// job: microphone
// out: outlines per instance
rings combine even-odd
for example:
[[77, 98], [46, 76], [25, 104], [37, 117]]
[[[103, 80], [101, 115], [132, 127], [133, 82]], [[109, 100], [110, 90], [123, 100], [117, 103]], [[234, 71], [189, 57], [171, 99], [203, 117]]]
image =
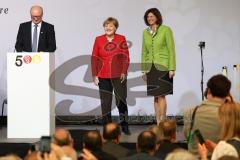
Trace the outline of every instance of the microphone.
[[16, 51], [15, 45], [14, 48], [13, 53], [17, 52]]
[[200, 41], [198, 47], [199, 45], [199, 47], [204, 49], [205, 47], [205, 42], [204, 41]]

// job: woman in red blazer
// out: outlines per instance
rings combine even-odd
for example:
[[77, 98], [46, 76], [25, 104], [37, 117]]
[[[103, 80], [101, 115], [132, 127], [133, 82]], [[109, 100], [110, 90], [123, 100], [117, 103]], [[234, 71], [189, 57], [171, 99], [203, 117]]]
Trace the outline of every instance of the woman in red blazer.
[[129, 64], [129, 53], [128, 48], [125, 37], [123, 35], [115, 34], [118, 27], [118, 22], [116, 18], [109, 17], [104, 21], [103, 26], [106, 34], [96, 37], [95, 42], [93, 48], [92, 56], [91, 60], [92, 68], [93, 81], [99, 88], [101, 103], [102, 114], [103, 124], [104, 125], [111, 122], [111, 113], [112, 95], [113, 89], [115, 94], [116, 100], [116, 104], [119, 110], [120, 122], [122, 127], [122, 131], [126, 134], [130, 134], [128, 127], [128, 112], [126, 99], [127, 97], [127, 72]]

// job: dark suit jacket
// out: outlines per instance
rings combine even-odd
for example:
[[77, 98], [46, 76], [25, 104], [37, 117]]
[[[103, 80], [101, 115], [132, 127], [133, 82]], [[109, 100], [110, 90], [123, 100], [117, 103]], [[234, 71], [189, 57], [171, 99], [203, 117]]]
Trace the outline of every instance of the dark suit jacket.
[[165, 159], [168, 153], [169, 153], [178, 148], [180, 148], [179, 146], [167, 140], [165, 140], [161, 142], [160, 145], [159, 149], [158, 150], [155, 154], [155, 156], [161, 159]]
[[128, 156], [130, 151], [126, 148], [125, 148], [120, 145], [110, 141], [109, 142], [105, 142], [102, 147], [102, 150], [107, 153], [113, 155], [114, 157], [121, 158]]
[[92, 154], [99, 160], [117, 160], [117, 158], [116, 157], [109, 154], [101, 150], [96, 150], [98, 151], [92, 151]]
[[[43, 21], [42, 22], [38, 43], [38, 52], [54, 52], [56, 49], [56, 44], [55, 35], [54, 26], [50, 24]], [[31, 29], [32, 25], [32, 21], [28, 21], [30, 22], [27, 22], [20, 24], [18, 32], [17, 39], [15, 46], [16, 51], [19, 52], [32, 52], [32, 33]]]
[[146, 153], [141, 152], [139, 153], [138, 153], [134, 155], [129, 157], [123, 158], [120, 160], [161, 160], [153, 156], [150, 156], [150, 155]]
[[[91, 151], [91, 152], [97, 159], [98, 160], [117, 160], [117, 158], [105, 152], [100, 149], [99, 150]], [[83, 157], [82, 156], [77, 159], [79, 160], [83, 160]]]

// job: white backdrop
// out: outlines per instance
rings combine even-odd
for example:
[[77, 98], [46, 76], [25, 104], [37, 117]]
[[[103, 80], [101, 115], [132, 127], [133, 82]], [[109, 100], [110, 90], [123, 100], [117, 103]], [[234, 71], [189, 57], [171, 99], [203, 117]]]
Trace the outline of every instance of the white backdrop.
[[[167, 97], [168, 105], [168, 114], [181, 114], [185, 107], [198, 104], [201, 100], [200, 83], [200, 51], [198, 45], [199, 41], [206, 41], [206, 49], [204, 50], [205, 82], [214, 74], [220, 73], [222, 65], [229, 67], [229, 73], [230, 79], [232, 74], [232, 64], [240, 64], [240, 0], [119, 0], [29, 0], [0, 0], [0, 8], [9, 8], [8, 14], [2, 13], [0, 15], [0, 104], [6, 96], [6, 53], [14, 50], [15, 41], [18, 29], [20, 23], [30, 20], [29, 10], [31, 5], [38, 4], [42, 5], [44, 9], [44, 20], [55, 25], [55, 29], [57, 42], [56, 61], [56, 82], [56, 112], [60, 115], [72, 115], [93, 114], [100, 113], [99, 108], [100, 102], [98, 98], [98, 90], [90, 81], [90, 75], [86, 72], [89, 64], [88, 60], [91, 53], [94, 40], [96, 36], [103, 33], [102, 22], [109, 16], [115, 17], [119, 20], [120, 26], [117, 32], [126, 36], [127, 40], [131, 41], [130, 55], [131, 63], [139, 63], [141, 58], [141, 43], [142, 31], [146, 27], [143, 20], [144, 11], [151, 7], [158, 7], [163, 16], [164, 23], [172, 28], [175, 38], [177, 59], [177, 69], [174, 81], [174, 94]], [[132, 115], [136, 114], [149, 115], [154, 113], [152, 97], [141, 96], [146, 87], [142, 85], [134, 87], [134, 77], [141, 81], [139, 77], [141, 72], [129, 72], [129, 87], [130, 89], [128, 99], [129, 113]], [[114, 109], [112, 114], [117, 114], [116, 109]], [[134, 94], [133, 90], [142, 94]], [[66, 72], [66, 78], [62, 75]]]

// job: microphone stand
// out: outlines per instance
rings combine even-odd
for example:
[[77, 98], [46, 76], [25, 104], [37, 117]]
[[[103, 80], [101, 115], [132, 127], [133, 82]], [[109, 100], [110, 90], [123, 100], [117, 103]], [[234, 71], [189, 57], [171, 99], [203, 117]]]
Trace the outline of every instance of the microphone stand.
[[4, 99], [2, 105], [1, 119], [0, 124], [1, 124], [0, 129], [4, 126], [4, 118], [3, 120], [4, 116], [3, 114], [4, 112], [4, 105], [7, 104], [7, 99]]
[[204, 80], [203, 82], [204, 71], [203, 56], [203, 50], [205, 47], [205, 42], [199, 42], [199, 45], [198, 46], [200, 47], [201, 57], [201, 85], [200, 83], [201, 87], [201, 90], [202, 100], [204, 100], [204, 93], [203, 88]]
[[[4, 116], [3, 113], [4, 115], [4, 105], [7, 104], [7, 98], [5, 98], [2, 103], [2, 109], [0, 123], [0, 129], [4, 126], [3, 122], [4, 124], [4, 118], [3, 120]], [[16, 52], [16, 48], [14, 46], [14, 52], [13, 50], [14, 54]]]

